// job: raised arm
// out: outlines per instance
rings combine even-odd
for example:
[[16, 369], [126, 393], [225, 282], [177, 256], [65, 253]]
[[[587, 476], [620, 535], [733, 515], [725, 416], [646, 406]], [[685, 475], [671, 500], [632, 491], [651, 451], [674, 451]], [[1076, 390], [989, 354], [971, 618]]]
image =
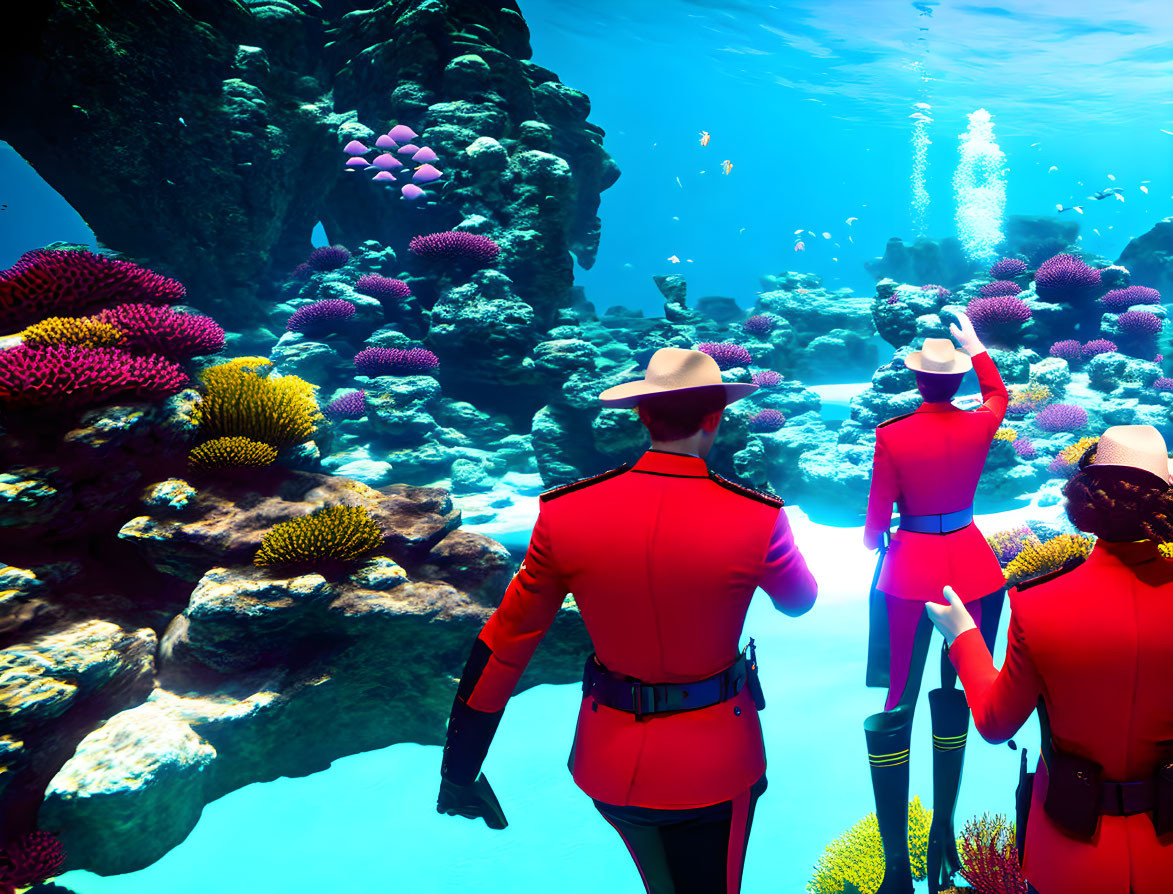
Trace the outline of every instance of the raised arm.
[[1009, 397], [1007, 389], [992, 359], [973, 329], [972, 323], [964, 313], [956, 313], [960, 325], [950, 324], [950, 332], [972, 359], [974, 371], [977, 376], [983, 399], [982, 409], [991, 415], [990, 433], [991, 437], [1001, 423], [1005, 415]]

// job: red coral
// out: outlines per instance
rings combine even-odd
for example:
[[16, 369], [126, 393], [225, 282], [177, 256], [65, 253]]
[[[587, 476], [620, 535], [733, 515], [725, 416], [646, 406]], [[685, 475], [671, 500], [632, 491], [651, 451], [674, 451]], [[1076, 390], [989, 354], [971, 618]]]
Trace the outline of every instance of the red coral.
[[0, 854], [0, 891], [28, 887], [60, 874], [65, 862], [65, 853], [60, 841], [49, 833], [35, 831], [22, 837]]
[[171, 360], [185, 360], [198, 355], [215, 354], [224, 348], [225, 332], [211, 317], [179, 313], [170, 307], [145, 304], [122, 304], [96, 314], [97, 319], [115, 326], [129, 335], [126, 347], [133, 351], [159, 354]]
[[1007, 824], [1002, 816], [988, 817], [967, 822], [962, 833], [962, 841], [959, 855], [962, 863], [961, 874], [977, 894], [1027, 894], [1027, 885], [1019, 867], [1018, 854], [1013, 837], [1013, 826]]
[[49, 316], [62, 315], [77, 315], [92, 309], [130, 301], [157, 304], [179, 303], [186, 294], [183, 284], [130, 262], [116, 260], [86, 251], [64, 250], [38, 250], [25, 253], [13, 267], [0, 273], [0, 332], [15, 331]]
[[188, 377], [182, 368], [156, 355], [138, 357], [116, 348], [94, 348], [73, 346], [19, 347], [0, 352], [0, 407], [21, 408], [56, 407], [86, 407], [98, 405], [121, 397], [144, 398], [161, 396], [179, 391], [187, 384]]

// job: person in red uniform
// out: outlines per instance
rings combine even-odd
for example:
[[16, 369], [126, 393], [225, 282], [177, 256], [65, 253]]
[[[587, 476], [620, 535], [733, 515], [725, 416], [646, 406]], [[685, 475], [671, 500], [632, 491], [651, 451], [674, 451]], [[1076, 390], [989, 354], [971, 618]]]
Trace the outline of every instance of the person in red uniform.
[[1159, 544], [1173, 542], [1173, 471], [1162, 436], [1152, 425], [1111, 426], [1080, 460], [1080, 470], [1065, 487], [1066, 511], [1074, 526], [1098, 537], [1089, 555], [1011, 589], [1008, 645], [1001, 671], [995, 670], [988, 646], [974, 630], [975, 623], [950, 586], [944, 589], [949, 606], [928, 605], [930, 617], [950, 643], [949, 655], [960, 676], [979, 732], [990, 742], [1003, 742], [1017, 731], [1038, 707], [1042, 729], [1042, 754], [1032, 782], [1020, 793], [1019, 836], [1025, 825], [1024, 875], [1036, 894], [1167, 894], [1173, 890], [1173, 562], [1160, 553]]
[[569, 765], [575, 781], [623, 838], [649, 894], [737, 893], [756, 799], [766, 787], [764, 743], [757, 713], [763, 705], [751, 640], [748, 655], [737, 648], [751, 596], [761, 586], [781, 612], [797, 617], [812, 607], [818, 587], [794, 541], [781, 498], [728, 482], [705, 465], [725, 406], [755, 390], [756, 385], [724, 383], [714, 358], [698, 351], [664, 347], [652, 356], [644, 379], [607, 389], [599, 398], [608, 407], [637, 407], [653, 444], [637, 461], [543, 494], [527, 554], [502, 601], [477, 637], [455, 696], [444, 752], [438, 812], [484, 819], [492, 828], [504, 828], [505, 818], [480, 768], [508, 699], [567, 593], [573, 594], [595, 649], [584, 671], [584, 690]]
[[[913, 888], [907, 839], [910, 738], [913, 716], [933, 628], [923, 608], [927, 601], [941, 601], [942, 586], [957, 578], [958, 569], [968, 569], [960, 596], [971, 605], [988, 643], [993, 644], [1004, 594], [1004, 577], [997, 558], [972, 520], [974, 495], [989, 447], [1007, 408], [1008, 394], [997, 369], [964, 313], [949, 328], [967, 354], [956, 350], [951, 340], [926, 338], [921, 350], [906, 357], [904, 364], [915, 371], [923, 402], [914, 412], [883, 422], [877, 427], [872, 479], [864, 531], [865, 544], [870, 550], [881, 546], [888, 535], [894, 502], [900, 513], [899, 526], [884, 554], [872, 598], [867, 684], [889, 689], [883, 711], [867, 718], [864, 725], [879, 829], [884, 846], [885, 874], [879, 894], [911, 894]], [[941, 687], [929, 693], [933, 735], [933, 813], [928, 852], [929, 892], [949, 888], [959, 867], [953, 818], [970, 715], [963, 692], [955, 688], [956, 675], [942, 652]], [[984, 403], [974, 410], [961, 410], [950, 402], [967, 370], [976, 372]]]

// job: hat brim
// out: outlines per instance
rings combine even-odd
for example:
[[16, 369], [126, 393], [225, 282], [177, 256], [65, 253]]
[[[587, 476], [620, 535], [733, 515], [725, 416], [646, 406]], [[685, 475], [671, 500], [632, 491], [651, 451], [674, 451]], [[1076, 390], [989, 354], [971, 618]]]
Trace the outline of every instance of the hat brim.
[[758, 385], [746, 383], [729, 383], [713, 384], [672, 389], [663, 389], [650, 386], [644, 379], [608, 388], [597, 397], [603, 405], [612, 408], [635, 408], [640, 400], [662, 394], [691, 392], [719, 388], [723, 388], [725, 392], [725, 403], [728, 405], [759, 389]]
[[1088, 475], [1090, 472], [1092, 476], [1099, 475], [1118, 477], [1127, 474], [1120, 470], [1131, 470], [1137, 473], [1145, 475], [1164, 483], [1168, 486], [1173, 486], [1169, 479], [1173, 479], [1173, 459], [1168, 459], [1168, 478], [1163, 479], [1151, 470], [1124, 464], [1101, 463], [1091, 462], [1076, 474]]
[[955, 353], [951, 367], [947, 369], [927, 369], [923, 367], [923, 353], [919, 351], [906, 356], [904, 360], [905, 366], [915, 371], [930, 374], [955, 374], [967, 372], [973, 368], [972, 359], [966, 354], [962, 352]]

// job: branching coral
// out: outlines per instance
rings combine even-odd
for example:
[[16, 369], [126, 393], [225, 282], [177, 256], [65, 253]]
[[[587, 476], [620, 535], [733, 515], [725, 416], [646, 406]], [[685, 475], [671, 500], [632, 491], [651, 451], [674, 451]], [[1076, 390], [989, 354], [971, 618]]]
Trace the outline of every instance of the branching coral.
[[129, 350], [145, 353], [157, 353], [171, 360], [182, 361], [200, 355], [214, 354], [223, 349], [225, 342], [225, 331], [210, 317], [179, 313], [170, 307], [145, 304], [121, 304], [98, 313], [97, 319], [114, 326], [127, 333]]
[[192, 467], [204, 471], [209, 471], [240, 468], [259, 468], [269, 466], [275, 461], [278, 454], [277, 449], [268, 444], [243, 437], [223, 437], [210, 440], [192, 449], [189, 454], [189, 462]]
[[353, 303], [340, 299], [322, 299], [299, 308], [291, 315], [286, 324], [286, 330], [310, 334], [328, 331], [335, 329], [355, 316], [356, 308]]
[[353, 562], [371, 553], [382, 544], [382, 534], [376, 522], [366, 509], [360, 506], [331, 506], [320, 509], [305, 517], [292, 520], [275, 526], [264, 536], [261, 547], [254, 560], [254, 564], [260, 566], [309, 566]]
[[101, 347], [120, 347], [126, 344], [128, 337], [124, 331], [113, 325], [94, 318], [62, 317], [51, 317], [28, 327], [19, 335], [27, 347], [44, 347], [54, 345], [61, 345], [96, 348]]
[[1073, 474], [1079, 460], [1088, 447], [1098, 440], [1094, 437], [1084, 437], [1060, 451], [1049, 464], [1048, 471], [1066, 475]]
[[182, 368], [158, 356], [138, 357], [116, 348], [93, 348], [72, 346], [18, 347], [0, 352], [0, 406], [12, 408], [79, 407], [96, 406], [119, 398], [150, 399], [178, 392], [188, 383], [188, 377]]
[[[884, 870], [883, 846], [875, 813], [870, 813], [828, 846], [816, 865], [806, 890], [812, 894], [842, 894], [846, 882], [852, 883], [864, 894], [875, 894], [883, 880]], [[932, 812], [923, 807], [918, 797], [914, 796], [909, 805], [909, 851], [913, 878], [922, 881], [926, 876], [928, 838]]]
[[782, 428], [785, 422], [785, 415], [776, 409], [764, 409], [750, 418], [748, 424], [751, 431], [759, 433], [769, 433], [777, 431]]
[[341, 395], [326, 406], [324, 412], [326, 416], [335, 421], [346, 419], [357, 419], [366, 414], [366, 390], [354, 390]]
[[1010, 386], [1009, 390], [1010, 396], [1006, 413], [1012, 416], [1024, 416], [1039, 410], [1050, 400], [1050, 389], [1044, 385], [1033, 385], [1025, 387]]
[[1034, 419], [1034, 423], [1042, 430], [1050, 432], [1068, 432], [1075, 431], [1087, 425], [1088, 417], [1086, 410], [1076, 404], [1052, 404], [1043, 408]]
[[404, 280], [373, 274], [368, 274], [359, 278], [355, 286], [356, 291], [375, 298], [385, 303], [410, 297], [412, 293], [410, 286]]
[[961, 874], [977, 894], [1027, 894], [1027, 885], [1020, 870], [1017, 848], [1015, 844], [1015, 826], [1001, 815], [992, 816], [985, 814], [981, 818], [968, 821], [963, 828], [959, 850], [961, 862]]
[[1008, 427], [1000, 427], [995, 432], [994, 439], [999, 440], [1013, 441], [1017, 439], [1018, 433], [1015, 429]]
[[1026, 524], [1008, 530], [1000, 531], [986, 537], [987, 542], [998, 559], [1003, 568], [1017, 557], [1026, 546], [1041, 546], [1041, 541]]
[[40, 831], [34, 831], [23, 836], [0, 852], [0, 891], [7, 887], [11, 890], [28, 887], [58, 875], [64, 866], [66, 856], [60, 841], [53, 835]]
[[1077, 534], [1063, 534], [1037, 545], [1027, 544], [1005, 568], [1004, 572], [1008, 585], [1013, 586], [1023, 581], [1060, 568], [1069, 560], [1076, 557], [1086, 557], [1090, 551], [1094, 542], [1091, 538]]
[[193, 413], [202, 436], [210, 439], [237, 436], [259, 441], [278, 448], [301, 444], [312, 436], [321, 417], [314, 395], [316, 387], [295, 376], [273, 378], [263, 377], [246, 364], [230, 362], [207, 368], [201, 375], [203, 394]]

